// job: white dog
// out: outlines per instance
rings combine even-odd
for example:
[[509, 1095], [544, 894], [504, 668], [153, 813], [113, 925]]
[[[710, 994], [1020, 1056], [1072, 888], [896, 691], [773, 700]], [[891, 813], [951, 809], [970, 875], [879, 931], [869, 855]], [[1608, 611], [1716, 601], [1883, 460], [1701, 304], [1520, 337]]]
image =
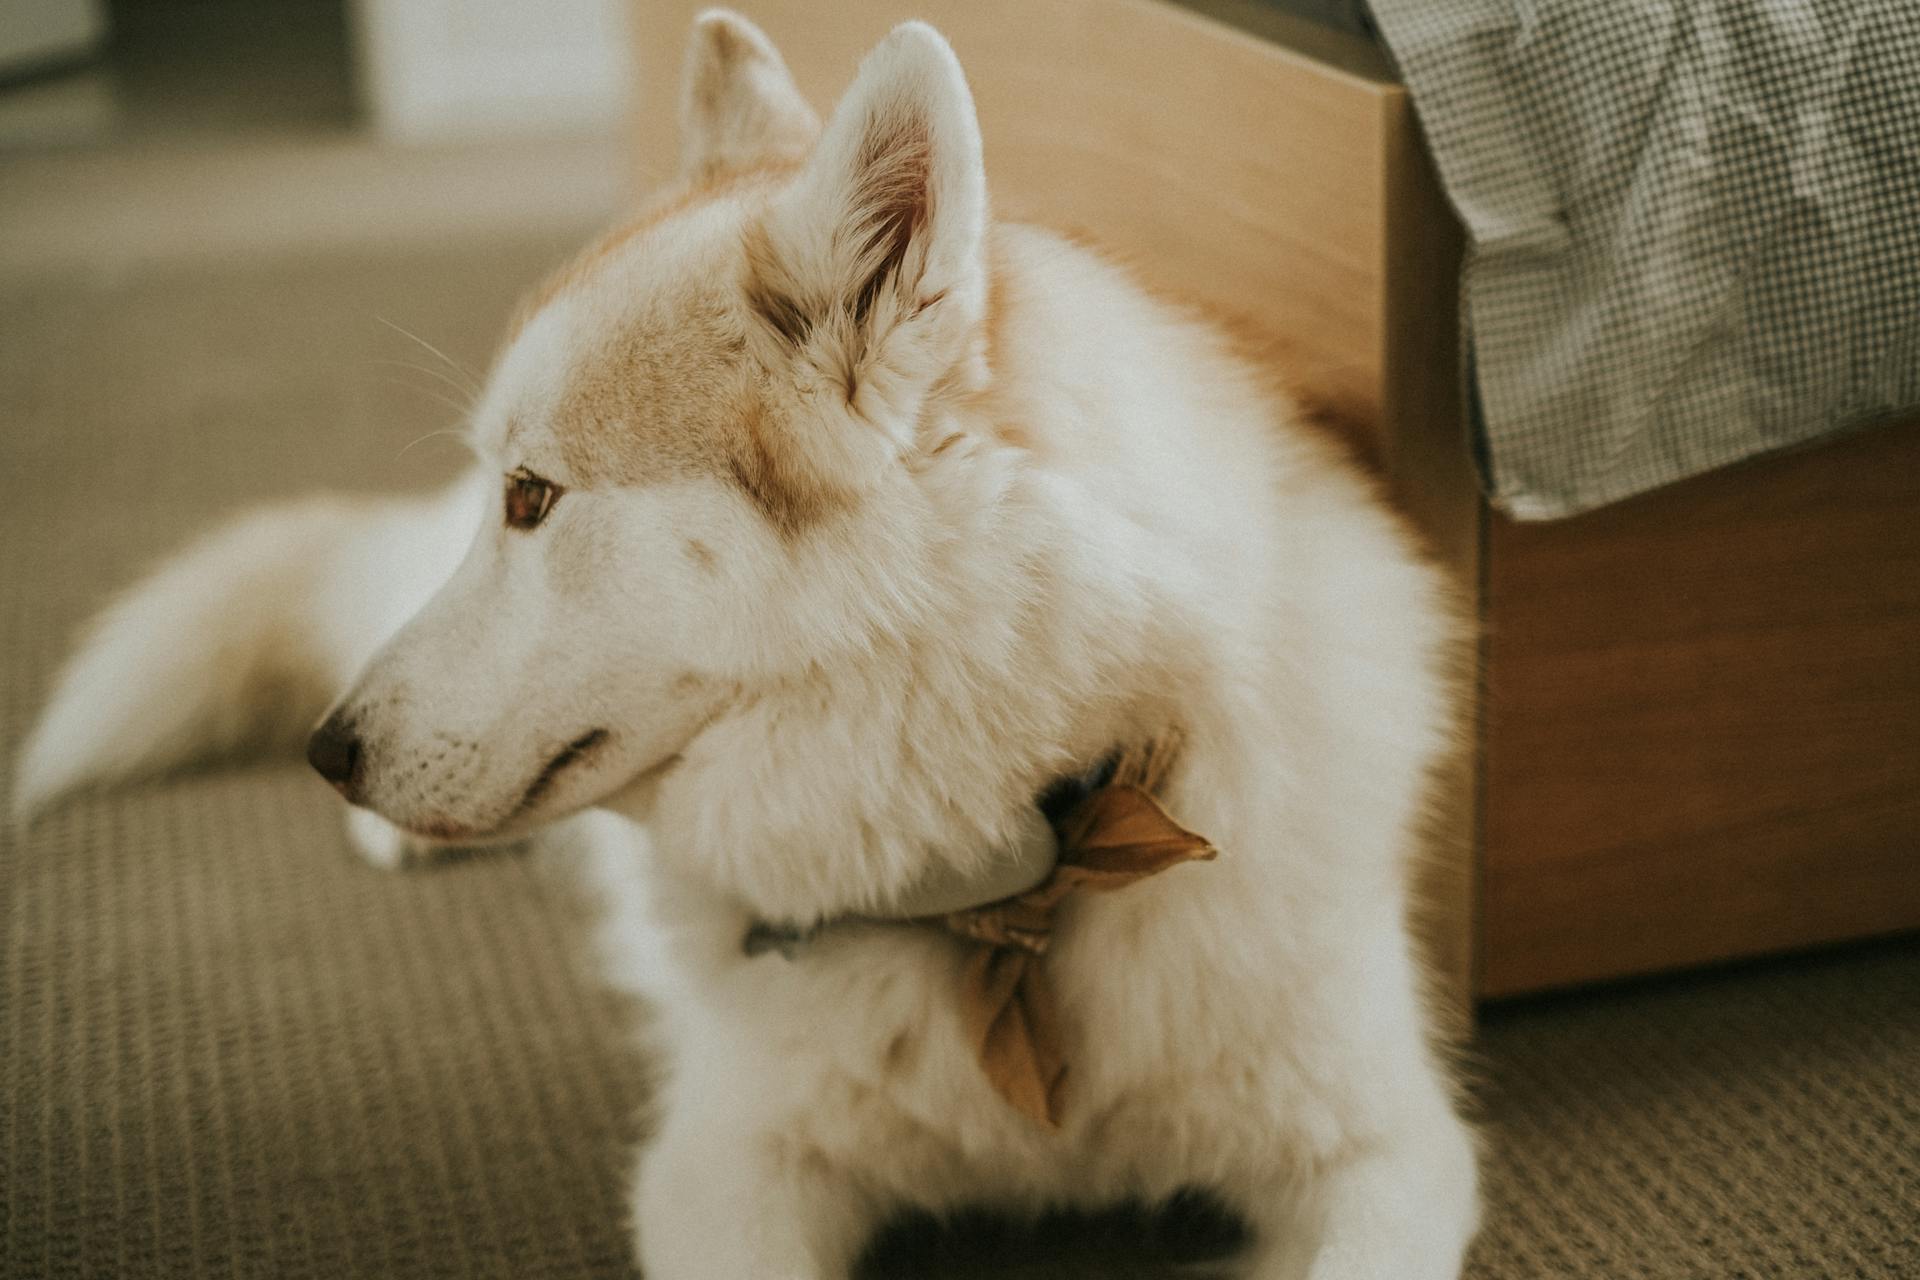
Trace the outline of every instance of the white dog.
[[[875, 48], [824, 129], [757, 28], [718, 11], [698, 21], [686, 65], [683, 179], [636, 224], [599, 244], [533, 302], [500, 358], [471, 424], [482, 472], [442, 497], [413, 505], [326, 503], [258, 515], [184, 555], [110, 611], [65, 674], [16, 780], [23, 810], [69, 788], [238, 744], [344, 693], [309, 754], [354, 806], [358, 842], [388, 862], [421, 843], [502, 840], [595, 806], [644, 820], [651, 838], [600, 860], [623, 974], [644, 981], [662, 1013], [669, 1067], [634, 1191], [639, 1258], [650, 1278], [843, 1277], [881, 1218], [900, 1208], [1088, 1206], [1204, 1188], [1253, 1227], [1253, 1275], [1412, 1280], [1455, 1276], [1476, 1221], [1475, 1154], [1430, 1041], [1406, 921], [1414, 834], [1432, 766], [1451, 745], [1448, 661], [1458, 636], [1443, 586], [1366, 484], [1204, 322], [1147, 294], [1106, 260], [1043, 230], [990, 222], [980, 138], [963, 72], [936, 31], [908, 23]], [[959, 996], [971, 943], [912, 917], [926, 901], [984, 902], [1030, 881], [1038, 796], [1143, 741], [1181, 744], [1157, 799], [1220, 855], [1064, 905], [1045, 965], [1069, 1072], [1055, 1126], [1014, 1108], [987, 1078]], [[789, 955], [743, 945], [769, 925]]]

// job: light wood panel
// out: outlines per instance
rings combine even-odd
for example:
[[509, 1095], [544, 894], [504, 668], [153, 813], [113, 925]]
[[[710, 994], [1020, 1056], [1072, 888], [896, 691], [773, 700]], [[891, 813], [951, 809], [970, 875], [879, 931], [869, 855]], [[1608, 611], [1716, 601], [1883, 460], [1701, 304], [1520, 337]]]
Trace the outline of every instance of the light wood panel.
[[1545, 525], [1493, 520], [1487, 556], [1488, 661], [1482, 993], [1501, 995], [1920, 926], [1920, 424], [1911, 422], [1719, 472], [1586, 516]]
[[[1478, 580], [1479, 510], [1459, 422], [1453, 295], [1461, 238], [1421, 148], [1407, 97], [1370, 44], [1278, 19], [1239, 0], [1197, 0], [1197, 5], [1259, 28], [1248, 31], [1157, 0], [844, 0], [829, 7], [798, 0], [766, 0], [747, 9], [783, 50], [803, 90], [823, 110], [844, 90], [861, 55], [899, 20], [924, 17], [948, 35], [966, 69], [978, 104], [992, 195], [1000, 214], [1087, 232], [1157, 287], [1205, 302], [1279, 342], [1314, 395], [1336, 404], [1461, 583], [1471, 612]], [[1438, 965], [1463, 1006], [1469, 983], [1474, 793], [1471, 738], [1463, 734], [1463, 750], [1444, 782], [1422, 916]], [[662, 178], [671, 171], [679, 51], [697, 2], [636, 0], [640, 172]]]

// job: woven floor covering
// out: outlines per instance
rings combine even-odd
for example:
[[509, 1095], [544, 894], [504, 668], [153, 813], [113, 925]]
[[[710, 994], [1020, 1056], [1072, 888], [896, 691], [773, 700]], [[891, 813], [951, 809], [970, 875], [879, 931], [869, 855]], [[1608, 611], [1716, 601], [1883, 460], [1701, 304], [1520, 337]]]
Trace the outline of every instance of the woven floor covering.
[[[624, 1047], [627, 1017], [581, 964], [579, 909], [550, 863], [499, 856], [401, 876], [369, 870], [347, 852], [337, 802], [305, 769], [287, 761], [208, 771], [74, 801], [8, 841], [0, 861], [0, 1273], [21, 1277], [627, 1277], [623, 1189], [643, 1077]], [[461, 455], [448, 439], [413, 440], [453, 420], [441, 363], [381, 321], [413, 329], [467, 363], [483, 365], [514, 296], [564, 249], [562, 237], [398, 252], [347, 251], [0, 284], [0, 662], [0, 764], [8, 766], [75, 626], [112, 590], [186, 535], [243, 505], [320, 486], [407, 489], [452, 473]], [[1920, 945], [1895, 943], [1491, 1011], [1475, 1051], [1476, 1105], [1487, 1133], [1487, 1223], [1469, 1269], [1474, 1277], [1920, 1277]], [[895, 1231], [868, 1266], [876, 1275], [1153, 1275], [1223, 1247], [1228, 1233], [1199, 1213], [1167, 1218]]]

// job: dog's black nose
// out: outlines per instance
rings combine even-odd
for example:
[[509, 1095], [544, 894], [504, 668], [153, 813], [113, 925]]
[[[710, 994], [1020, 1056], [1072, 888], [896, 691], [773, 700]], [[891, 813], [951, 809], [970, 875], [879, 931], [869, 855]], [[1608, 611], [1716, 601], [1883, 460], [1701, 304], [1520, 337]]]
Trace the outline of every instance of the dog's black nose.
[[345, 797], [352, 801], [356, 784], [360, 754], [360, 743], [352, 721], [336, 711], [310, 736], [306, 754], [309, 764]]

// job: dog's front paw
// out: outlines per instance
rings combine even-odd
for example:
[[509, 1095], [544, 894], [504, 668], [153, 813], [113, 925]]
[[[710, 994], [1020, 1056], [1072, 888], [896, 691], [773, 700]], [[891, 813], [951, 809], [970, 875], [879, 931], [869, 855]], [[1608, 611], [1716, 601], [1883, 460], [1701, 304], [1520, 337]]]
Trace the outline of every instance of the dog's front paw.
[[641, 1273], [653, 1280], [845, 1280], [881, 1215], [844, 1170], [823, 1160], [789, 1164], [766, 1160], [765, 1153], [784, 1144], [773, 1131], [739, 1127], [739, 1114], [702, 1104], [679, 1110], [668, 1097], [661, 1132], [642, 1156], [635, 1183], [632, 1218]]
[[365, 862], [379, 869], [392, 871], [404, 869], [426, 855], [425, 845], [369, 809], [349, 807], [346, 812], [346, 829], [349, 843]]
[[381, 870], [398, 871], [414, 870], [484, 851], [519, 852], [528, 848], [540, 835], [522, 835], [490, 841], [468, 842], [448, 842], [415, 835], [394, 825], [371, 810], [351, 806], [347, 809], [346, 824], [349, 843], [369, 865]]

